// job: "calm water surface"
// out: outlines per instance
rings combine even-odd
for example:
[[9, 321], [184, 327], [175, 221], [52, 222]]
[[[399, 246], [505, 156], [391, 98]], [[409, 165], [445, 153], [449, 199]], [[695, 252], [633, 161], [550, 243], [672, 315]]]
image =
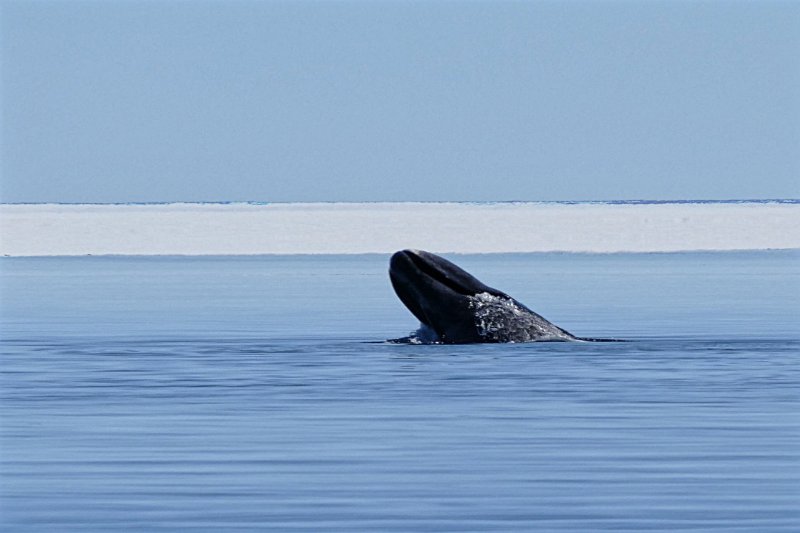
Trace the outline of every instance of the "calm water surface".
[[577, 335], [626, 338], [629, 342], [451, 346], [391, 345], [381, 341], [408, 333], [417, 325], [392, 293], [386, 272], [388, 257], [364, 256], [217, 258], [84, 258], [4, 259], [0, 262], [2, 329], [0, 392], [0, 525], [4, 531], [105, 531], [118, 530], [495, 531], [526, 530], [797, 531], [800, 523], [800, 257], [794, 252], [626, 255], [525, 254], [453, 257], [482, 280], [503, 290]]

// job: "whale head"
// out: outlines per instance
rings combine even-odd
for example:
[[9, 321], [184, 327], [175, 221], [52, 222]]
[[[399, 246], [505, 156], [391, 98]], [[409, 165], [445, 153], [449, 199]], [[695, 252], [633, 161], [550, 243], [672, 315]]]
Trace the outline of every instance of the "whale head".
[[433, 333], [425, 337], [439, 343], [522, 342], [538, 340], [568, 340], [576, 338], [564, 330], [552, 324], [505, 293], [486, 285], [467, 272], [451, 262], [437, 255], [420, 250], [407, 249], [397, 252], [391, 257], [389, 273], [392, 285], [399, 299], [420, 322], [420, 332]]

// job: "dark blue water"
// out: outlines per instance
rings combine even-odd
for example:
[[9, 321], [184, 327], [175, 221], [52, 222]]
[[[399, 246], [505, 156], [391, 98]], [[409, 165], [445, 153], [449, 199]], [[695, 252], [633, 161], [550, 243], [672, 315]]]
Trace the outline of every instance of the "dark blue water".
[[627, 338], [625, 343], [550, 343], [515, 345], [423, 346], [384, 344], [381, 340], [406, 334], [417, 325], [391, 292], [386, 273], [387, 257], [125, 258], [2, 259], [2, 362], [0, 378], [0, 523], [4, 531], [226, 530], [387, 531], [621, 531], [798, 531], [800, 512], [800, 259], [796, 251], [702, 254], [604, 255], [535, 254], [453, 257], [482, 280], [508, 292], [555, 323], [581, 336]]

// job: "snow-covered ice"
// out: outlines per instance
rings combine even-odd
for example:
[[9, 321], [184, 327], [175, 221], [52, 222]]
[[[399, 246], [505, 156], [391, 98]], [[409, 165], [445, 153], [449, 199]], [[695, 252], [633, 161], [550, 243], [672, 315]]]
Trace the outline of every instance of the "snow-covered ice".
[[9, 256], [94, 255], [205, 255], [388, 253], [398, 249], [412, 247], [443, 253], [564, 252], [612, 253], [617, 252], [664, 252], [702, 250], [800, 249], [800, 201], [753, 202], [601, 203], [365, 203], [187, 204], [0, 204], [0, 253]]

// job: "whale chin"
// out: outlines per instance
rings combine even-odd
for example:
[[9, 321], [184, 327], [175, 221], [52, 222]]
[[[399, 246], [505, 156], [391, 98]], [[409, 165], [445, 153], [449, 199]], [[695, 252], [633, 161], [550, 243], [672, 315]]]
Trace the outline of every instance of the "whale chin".
[[576, 340], [574, 336], [543, 318], [503, 292], [486, 285], [467, 272], [451, 262], [437, 255], [420, 250], [407, 249], [397, 252], [391, 257], [389, 272], [392, 285], [398, 297], [421, 324], [417, 334], [396, 341], [455, 344], [459, 343], [484, 343]]

